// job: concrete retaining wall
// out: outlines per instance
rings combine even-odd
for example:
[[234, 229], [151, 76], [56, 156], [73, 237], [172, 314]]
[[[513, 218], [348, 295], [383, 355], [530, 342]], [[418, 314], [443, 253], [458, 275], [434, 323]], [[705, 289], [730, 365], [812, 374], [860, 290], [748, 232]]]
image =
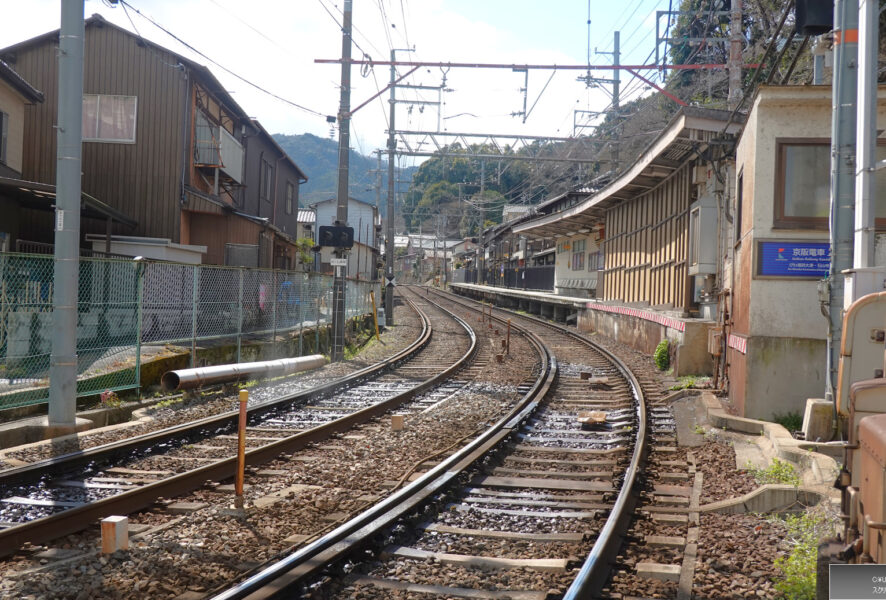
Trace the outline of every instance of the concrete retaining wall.
[[640, 318], [621, 314], [589, 309], [579, 310], [577, 325], [579, 330], [585, 332], [597, 332], [638, 350], [646, 354], [652, 354], [662, 339], [669, 339], [671, 351], [671, 365], [676, 376], [691, 375], [711, 375], [713, 370], [713, 360], [707, 349], [707, 331], [716, 324], [705, 321], [680, 321], [684, 327], [684, 331]]

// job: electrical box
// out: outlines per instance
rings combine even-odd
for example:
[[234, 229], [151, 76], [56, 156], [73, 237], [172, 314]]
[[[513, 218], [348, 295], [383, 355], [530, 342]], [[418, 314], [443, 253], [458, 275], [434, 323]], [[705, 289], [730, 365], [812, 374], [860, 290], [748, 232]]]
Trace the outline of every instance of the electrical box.
[[722, 351], [722, 331], [717, 329], [708, 329], [708, 352], [712, 355], [716, 357], [720, 356]]
[[833, 28], [834, 2], [827, 0], [797, 0], [795, 8], [795, 15], [796, 29], [803, 35], [821, 35], [830, 32]]
[[716, 199], [712, 196], [708, 195], [702, 197], [690, 206], [689, 219], [689, 275], [705, 275], [716, 274], [717, 270], [718, 220]]
[[320, 246], [330, 247], [347, 248], [353, 247], [354, 241], [354, 231], [352, 227], [340, 226], [320, 226], [318, 233], [318, 241]]
[[696, 165], [692, 170], [692, 184], [703, 184], [707, 182], [708, 178], [708, 167], [705, 165]]

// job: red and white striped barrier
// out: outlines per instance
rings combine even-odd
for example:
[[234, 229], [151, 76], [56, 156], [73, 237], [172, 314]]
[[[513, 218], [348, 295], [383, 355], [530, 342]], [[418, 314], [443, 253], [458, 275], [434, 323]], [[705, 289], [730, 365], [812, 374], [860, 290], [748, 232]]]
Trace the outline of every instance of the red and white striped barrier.
[[727, 341], [727, 345], [731, 348], [735, 349], [743, 354], [747, 354], [747, 338], [741, 337], [737, 335], [733, 334], [729, 334]]
[[593, 310], [597, 310], [616, 313], [638, 318], [660, 324], [677, 330], [681, 332], [685, 331], [685, 323], [681, 320], [658, 313], [624, 306], [612, 306], [594, 303], [587, 303], [587, 308]]

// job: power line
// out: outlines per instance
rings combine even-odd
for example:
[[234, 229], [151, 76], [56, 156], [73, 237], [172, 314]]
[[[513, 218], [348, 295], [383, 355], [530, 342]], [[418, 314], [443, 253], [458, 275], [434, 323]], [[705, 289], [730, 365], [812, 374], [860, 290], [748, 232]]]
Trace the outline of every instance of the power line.
[[250, 86], [276, 99], [308, 113], [324, 118], [327, 118], [323, 113], [313, 110], [295, 102], [278, 95], [260, 86], [222, 65], [185, 41], [130, 4], [124, 0], [119, 0], [122, 6], [130, 8], [137, 14], [190, 50], [229, 74]]

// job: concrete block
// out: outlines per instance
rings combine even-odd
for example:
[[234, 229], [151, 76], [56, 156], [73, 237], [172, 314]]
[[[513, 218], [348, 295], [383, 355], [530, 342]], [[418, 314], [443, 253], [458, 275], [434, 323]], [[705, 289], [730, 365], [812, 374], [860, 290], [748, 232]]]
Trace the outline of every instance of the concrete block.
[[666, 536], [648, 535], [644, 537], [646, 545], [651, 546], [656, 546], [682, 548], [686, 543], [686, 539], [681, 536]]
[[109, 554], [121, 550], [127, 550], [129, 547], [128, 524], [128, 517], [122, 516], [112, 516], [101, 520], [102, 547], [102, 553]]
[[833, 404], [823, 399], [807, 398], [803, 421], [802, 430], [805, 435], [805, 439], [810, 441], [829, 440], [831, 435], [833, 420]]
[[405, 417], [401, 414], [396, 414], [391, 416], [391, 429], [394, 431], [398, 431], [403, 430], [405, 422]]
[[671, 565], [649, 562], [641, 562], [636, 564], [636, 573], [638, 577], [663, 581], [678, 581], [680, 577], [681, 567], [678, 565]]
[[176, 502], [169, 505], [167, 509], [170, 514], [189, 514], [202, 509], [208, 506], [208, 503], [196, 502]]

